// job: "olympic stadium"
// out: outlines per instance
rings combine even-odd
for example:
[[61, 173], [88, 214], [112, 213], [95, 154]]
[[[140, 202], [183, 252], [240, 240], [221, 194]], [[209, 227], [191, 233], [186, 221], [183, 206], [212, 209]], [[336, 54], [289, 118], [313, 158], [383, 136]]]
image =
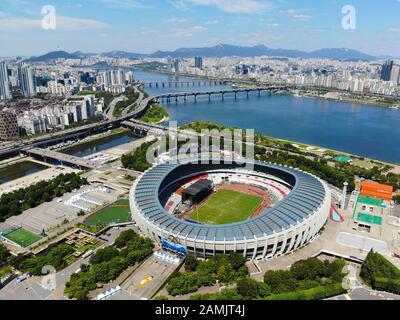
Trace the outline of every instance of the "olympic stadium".
[[211, 257], [217, 254], [236, 252], [243, 254], [247, 259], [271, 259], [298, 249], [316, 238], [328, 219], [331, 206], [331, 193], [326, 183], [317, 177], [296, 169], [263, 162], [234, 163], [222, 160], [217, 164], [210, 160], [208, 164], [196, 163], [180, 160], [179, 163], [163, 163], [150, 168], [137, 179], [132, 187], [130, 195], [130, 205], [133, 219], [142, 232], [160, 244], [168, 238], [185, 247], [187, 251], [202, 257]]

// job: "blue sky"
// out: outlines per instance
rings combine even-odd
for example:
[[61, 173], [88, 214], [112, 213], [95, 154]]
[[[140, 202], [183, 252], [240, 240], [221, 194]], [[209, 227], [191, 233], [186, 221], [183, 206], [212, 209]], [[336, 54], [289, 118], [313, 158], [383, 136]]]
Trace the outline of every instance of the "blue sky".
[[[357, 49], [371, 54], [400, 56], [400, 0], [154, 0], [29, 0], [0, 0], [0, 56], [21, 55], [36, 55], [55, 50], [94, 52], [121, 50], [143, 53], [149, 53], [158, 50], [172, 50], [183, 47], [201, 47], [225, 43], [241, 45], [249, 45], [264, 44], [273, 48], [299, 49], [309, 51], [322, 48], [344, 47]], [[45, 30], [41, 27], [42, 7], [46, 5], [53, 5], [56, 10], [56, 30]], [[344, 30], [341, 23], [343, 18], [342, 9], [343, 5], [352, 5], [356, 10], [356, 30]]]

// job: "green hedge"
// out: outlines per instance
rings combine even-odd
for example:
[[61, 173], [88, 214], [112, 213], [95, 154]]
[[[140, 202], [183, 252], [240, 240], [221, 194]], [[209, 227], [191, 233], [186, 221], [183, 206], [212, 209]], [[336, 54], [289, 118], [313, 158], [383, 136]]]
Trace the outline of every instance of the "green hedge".
[[340, 282], [335, 284], [326, 286], [320, 286], [310, 289], [280, 294], [272, 295], [267, 297], [262, 300], [318, 300], [327, 298], [345, 293], [347, 292], [342, 286]]
[[378, 290], [385, 291], [397, 294], [400, 294], [400, 279], [394, 279], [378, 277], [379, 278], [375, 278], [374, 285], [374, 289]]

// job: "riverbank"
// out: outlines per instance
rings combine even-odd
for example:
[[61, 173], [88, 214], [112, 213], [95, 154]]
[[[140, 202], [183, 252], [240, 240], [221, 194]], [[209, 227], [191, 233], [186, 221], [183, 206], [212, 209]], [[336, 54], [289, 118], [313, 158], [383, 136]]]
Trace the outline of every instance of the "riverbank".
[[197, 79], [213, 81], [220, 81], [229, 82], [228, 80], [219, 78], [203, 76], [184, 73], [182, 73], [176, 74], [172, 72], [164, 70], [152, 69], [145, 68], [133, 66], [134, 69], [144, 72], [157, 74], [161, 74], [178, 77], [183, 77]]
[[49, 166], [33, 161], [31, 161], [27, 158], [23, 158], [14, 162], [0, 167], [0, 185], [6, 184], [15, 180], [22, 178], [27, 175], [34, 174], [49, 168]]
[[161, 106], [157, 104], [152, 104], [146, 111], [144, 115], [140, 118], [140, 120], [145, 122], [155, 124], [166, 121], [165, 119], [169, 118], [169, 115], [166, 109]]
[[[345, 92], [339, 91], [334, 89], [324, 88], [324, 90], [306, 90], [308, 91], [300, 90], [291, 90], [281, 91], [281, 93], [289, 94], [298, 97], [304, 97], [315, 98], [325, 100], [341, 102], [353, 104], [367, 105], [390, 108], [393, 109], [400, 109], [400, 100], [394, 97], [388, 96], [369, 96], [369, 100], [364, 98], [368, 95], [362, 95], [363, 99], [359, 94], [352, 92]], [[266, 84], [255, 82], [248, 82], [234, 81], [229, 82], [233, 88], [237, 88], [250, 89], [265, 85]], [[352, 96], [360, 96], [358, 97], [350, 97]]]
[[[353, 104], [368, 105], [388, 108], [395, 109], [400, 109], [400, 100], [393, 98], [393, 101], [387, 102], [380, 100], [375, 100], [367, 99], [353, 98], [346, 95], [354, 95], [351, 93], [344, 93], [333, 90], [323, 94], [315, 94], [308, 92], [303, 92], [301, 91], [297, 94], [302, 97], [307, 97], [328, 100], [332, 101], [343, 102]], [[389, 97], [385, 98], [376, 97], [376, 99], [389, 99]]]
[[126, 133], [130, 133], [130, 129], [121, 128], [117, 128], [110, 131], [98, 134], [94, 136], [91, 136], [81, 140], [78, 142], [70, 145], [64, 148], [63, 147], [57, 150], [64, 153], [65, 153], [69, 151], [74, 148], [88, 144], [95, 142], [101, 143], [103, 141], [115, 136], [120, 135]]
[[[47, 181], [51, 180], [55, 178], [61, 174], [75, 173], [79, 173], [79, 170], [68, 167], [60, 166], [55, 167], [53, 166], [49, 167], [48, 165], [47, 167], [43, 165], [43, 169], [30, 173], [25, 174], [25, 175], [15, 179], [10, 180], [1, 184], [0, 185], [0, 195], [5, 193], [9, 193], [17, 190], [24, 189], [32, 185], [43, 181]], [[29, 160], [25, 162], [30, 162]]]
[[[282, 150], [295, 153], [298, 152], [312, 154], [319, 157], [328, 157], [333, 158], [337, 156], [347, 156], [351, 158], [354, 165], [367, 169], [371, 169], [375, 166], [382, 168], [385, 166], [389, 166], [393, 168], [393, 170], [400, 170], [400, 164], [391, 163], [357, 155], [337, 150], [305, 143], [275, 137], [256, 132], [254, 138], [260, 142], [256, 145], [274, 149], [277, 147]], [[200, 128], [205, 129], [214, 128], [214, 126], [218, 126], [218, 131], [228, 127], [221, 124], [205, 121], [193, 121], [179, 126], [180, 128], [185, 129], [190, 128], [196, 131]]]

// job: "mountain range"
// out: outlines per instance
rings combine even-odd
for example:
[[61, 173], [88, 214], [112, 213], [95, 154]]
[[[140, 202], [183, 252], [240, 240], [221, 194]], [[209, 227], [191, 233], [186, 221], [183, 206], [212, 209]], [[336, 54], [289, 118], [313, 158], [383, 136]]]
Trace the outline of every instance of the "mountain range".
[[[99, 54], [104, 57], [122, 58], [137, 59], [146, 57], [153, 58], [164, 58], [168, 57], [175, 58], [188, 58], [196, 56], [209, 57], [222, 57], [226, 56], [249, 57], [261, 56], [295, 58], [316, 58], [327, 59], [350, 60], [363, 60], [368, 61], [381, 59], [388, 57], [373, 56], [354, 49], [338, 48], [329, 48], [317, 50], [309, 52], [299, 50], [283, 49], [275, 49], [262, 45], [252, 46], [248, 47], [244, 46], [237, 46], [225, 44], [222, 44], [211, 47], [197, 48], [183, 48], [172, 51], [160, 51], [150, 54], [144, 54], [121, 51], [112, 51]], [[43, 62], [61, 58], [70, 59], [74, 59], [97, 55], [94, 53], [83, 53], [79, 51], [73, 53], [69, 53], [64, 51], [54, 51], [41, 56], [29, 58], [27, 61], [34, 62]]]

